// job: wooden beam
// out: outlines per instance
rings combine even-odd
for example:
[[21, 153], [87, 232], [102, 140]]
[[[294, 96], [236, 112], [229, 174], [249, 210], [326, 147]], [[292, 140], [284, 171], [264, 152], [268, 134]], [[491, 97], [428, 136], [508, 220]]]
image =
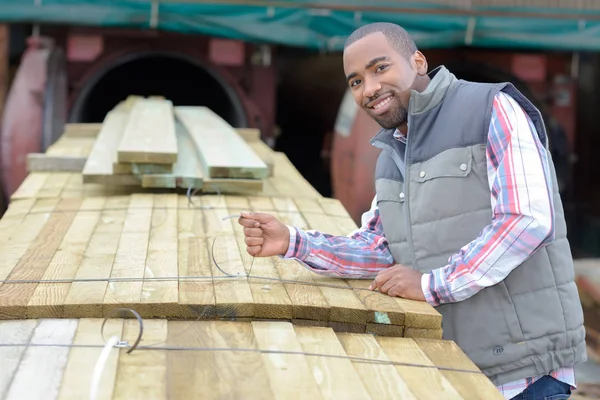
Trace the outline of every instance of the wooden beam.
[[233, 178], [262, 179], [267, 177], [268, 173], [267, 166], [240, 135], [225, 121], [207, 107], [183, 106], [185, 107], [175, 107], [176, 118], [182, 122], [192, 137], [200, 153], [200, 157], [206, 176], [210, 178]]
[[113, 165], [116, 159], [116, 147], [119, 143], [122, 136], [124, 127], [127, 121], [128, 113], [117, 110], [113, 110], [108, 113], [105, 119], [101, 130], [88, 158], [83, 170], [83, 183], [101, 183], [110, 184], [133, 185], [139, 184], [139, 179], [132, 175], [113, 175]]
[[102, 127], [102, 123], [66, 123], [64, 129], [63, 136], [70, 137], [96, 137], [100, 131]]
[[255, 128], [235, 128], [236, 132], [247, 142], [253, 142], [260, 141], [261, 139], [260, 130]]
[[177, 143], [174, 124], [172, 101], [147, 99], [138, 99], [132, 107], [121, 141], [117, 149], [117, 162], [164, 164], [174, 164], [177, 160]]
[[55, 172], [81, 172], [83, 169], [87, 160], [87, 157], [75, 156], [54, 156], [41, 153], [31, 153], [27, 155], [27, 172], [46, 172], [50, 171]]

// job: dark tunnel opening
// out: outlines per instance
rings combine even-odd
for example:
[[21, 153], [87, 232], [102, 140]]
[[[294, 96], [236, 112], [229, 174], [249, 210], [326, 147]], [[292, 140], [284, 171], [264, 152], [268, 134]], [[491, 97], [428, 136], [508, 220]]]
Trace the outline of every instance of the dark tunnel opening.
[[102, 122], [107, 113], [119, 102], [126, 99], [129, 95], [152, 96], [162, 96], [172, 101], [174, 106], [182, 105], [193, 106], [206, 106], [226, 120], [231, 125], [237, 127], [246, 127], [246, 119], [242, 104], [234, 89], [229, 86], [219, 75], [208, 67], [184, 56], [159, 54], [131, 54], [103, 67], [100, 72], [88, 80], [73, 104], [70, 114], [69, 122]]

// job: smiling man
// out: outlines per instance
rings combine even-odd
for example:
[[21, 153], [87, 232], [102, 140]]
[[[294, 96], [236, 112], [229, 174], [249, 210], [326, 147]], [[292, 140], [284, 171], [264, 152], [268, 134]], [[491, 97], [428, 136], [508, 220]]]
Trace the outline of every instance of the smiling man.
[[536, 107], [509, 83], [488, 84], [459, 81], [443, 66], [428, 73], [427, 60], [404, 29], [386, 22], [362, 26], [348, 38], [343, 56], [345, 76], [356, 101], [383, 128], [371, 142], [382, 150], [375, 171], [376, 193], [371, 209], [363, 216], [361, 229], [343, 237], [286, 226], [269, 214], [244, 212], [238, 221], [244, 228], [248, 253], [255, 256], [280, 256], [297, 259], [315, 273], [350, 278], [374, 278], [371, 288], [387, 294], [430, 303], [443, 315], [444, 338], [454, 340], [508, 399], [567, 399], [575, 386], [574, 365], [587, 359], [582, 311], [574, 278], [573, 263], [566, 235], [566, 226], [544, 124]]

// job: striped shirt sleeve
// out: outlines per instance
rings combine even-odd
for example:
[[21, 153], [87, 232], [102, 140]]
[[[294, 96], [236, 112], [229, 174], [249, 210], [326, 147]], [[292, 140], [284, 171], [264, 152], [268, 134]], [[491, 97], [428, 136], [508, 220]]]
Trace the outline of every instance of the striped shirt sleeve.
[[486, 154], [487, 158], [488, 176], [493, 214], [491, 223], [483, 229], [480, 235], [451, 257], [447, 265], [423, 275], [421, 282], [426, 301], [434, 306], [465, 300], [484, 288], [497, 284], [539, 248], [554, 240], [554, 208], [552, 196], [552, 184], [547, 153], [532, 122], [516, 101], [506, 94], [501, 93], [494, 99]]
[[381, 221], [375, 198], [373, 201], [371, 209], [362, 216], [362, 227], [346, 236], [335, 236], [315, 231], [306, 231], [290, 226], [290, 243], [284, 258], [295, 259], [314, 272], [323, 275], [348, 278], [373, 278], [382, 270], [394, 265], [394, 260], [383, 232]]

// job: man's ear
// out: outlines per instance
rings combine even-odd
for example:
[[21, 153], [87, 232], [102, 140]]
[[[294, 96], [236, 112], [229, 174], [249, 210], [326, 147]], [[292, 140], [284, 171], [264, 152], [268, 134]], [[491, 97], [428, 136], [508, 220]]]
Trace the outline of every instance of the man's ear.
[[426, 75], [428, 70], [428, 66], [427, 61], [425, 57], [421, 52], [417, 50], [413, 54], [412, 58], [413, 62], [413, 66], [417, 72], [418, 76], [424, 76]]

